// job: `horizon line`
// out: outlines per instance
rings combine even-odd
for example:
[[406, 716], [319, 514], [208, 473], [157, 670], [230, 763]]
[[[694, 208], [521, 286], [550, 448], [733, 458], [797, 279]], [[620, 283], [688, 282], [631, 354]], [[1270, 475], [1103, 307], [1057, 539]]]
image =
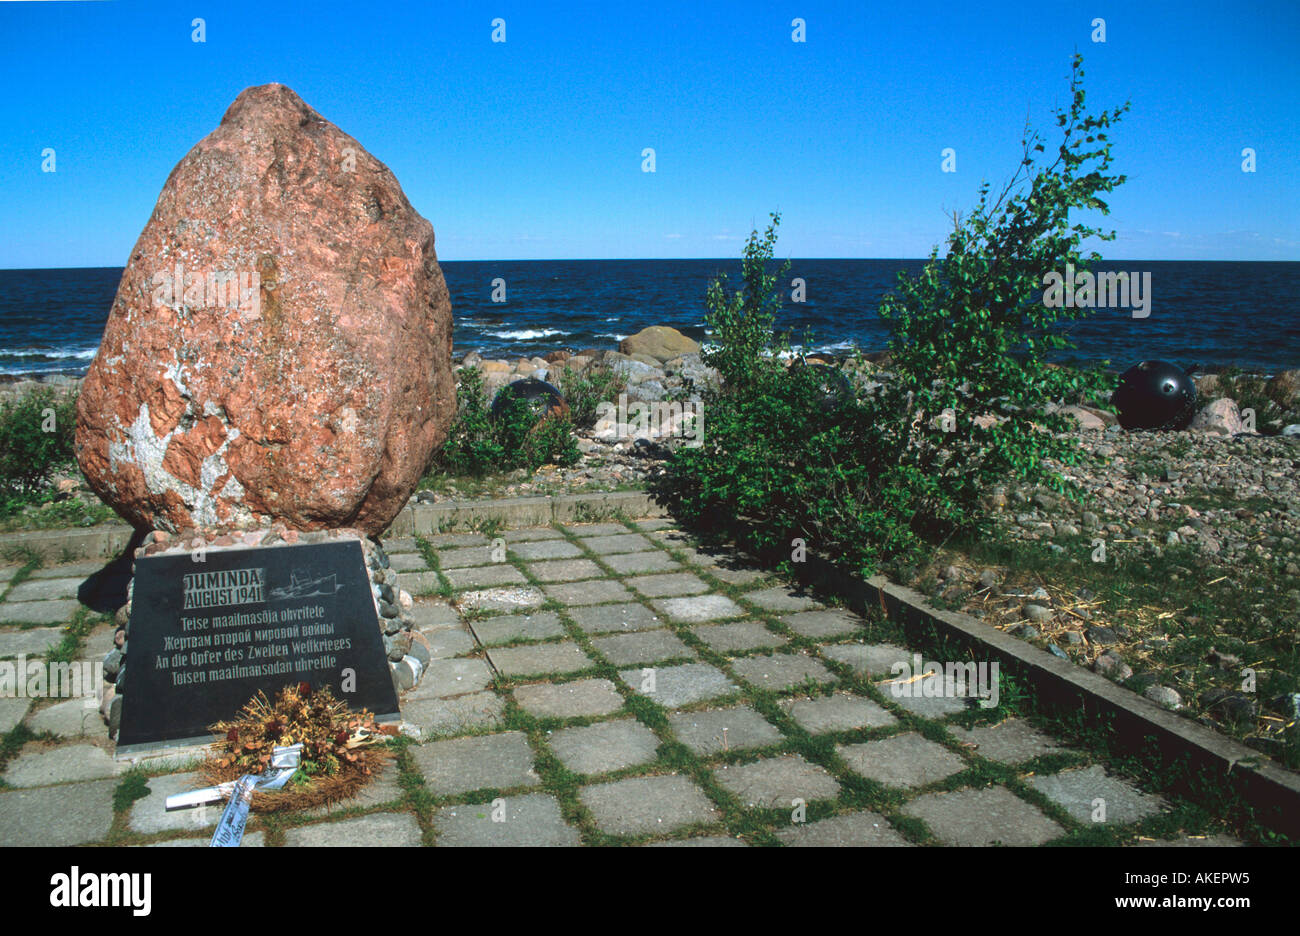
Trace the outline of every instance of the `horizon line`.
[[[742, 258], [734, 257], [628, 257], [606, 258], [578, 257], [556, 258], [486, 258], [438, 259], [439, 266], [446, 263], [556, 263], [579, 262], [673, 262], [690, 261], [741, 262]], [[1201, 259], [1181, 258], [1174, 259], [1138, 258], [1101, 258], [1099, 264], [1125, 263], [1283, 263], [1300, 264], [1300, 259], [1225, 259], [1219, 258]], [[929, 262], [929, 257], [809, 257], [772, 258], [774, 263], [818, 261]], [[48, 271], [125, 269], [126, 265], [111, 264], [107, 265], [23, 267], [0, 267], [0, 273], [17, 272], [43, 272]]]

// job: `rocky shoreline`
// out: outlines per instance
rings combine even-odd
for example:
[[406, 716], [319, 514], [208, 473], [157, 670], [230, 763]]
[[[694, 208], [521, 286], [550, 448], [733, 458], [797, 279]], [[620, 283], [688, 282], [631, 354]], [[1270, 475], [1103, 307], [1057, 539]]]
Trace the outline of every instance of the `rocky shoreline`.
[[[1163, 526], [1172, 516], [1169, 507], [1189, 484], [1230, 488], [1250, 497], [1277, 495], [1281, 502], [1300, 505], [1300, 493], [1293, 483], [1271, 493], [1259, 479], [1274, 478], [1294, 447], [1286, 437], [1300, 435], [1300, 370], [1287, 370], [1267, 379], [1245, 374], [1208, 373], [1196, 376], [1199, 414], [1190, 429], [1179, 432], [1128, 432], [1120, 430], [1113, 414], [1081, 405], [1063, 408], [1077, 419], [1088, 471], [1065, 471], [1104, 506], [1066, 519], [1050, 514], [1039, 501], [1010, 506], [1017, 521], [1006, 528], [1009, 536], [1019, 539], [1044, 537], [1046, 525], [1059, 523], [1065, 531], [1120, 533], [1138, 530], [1160, 518]], [[701, 386], [719, 383], [718, 373], [703, 362], [699, 344], [672, 328], [657, 325], [623, 340], [617, 349], [559, 350], [530, 358], [486, 359], [473, 350], [453, 355], [455, 368], [477, 367], [489, 398], [506, 385], [531, 378], [559, 385], [566, 369], [576, 376], [597, 369], [608, 371], [624, 384], [623, 395], [628, 406], [694, 398]], [[662, 462], [680, 441], [680, 417], [671, 417], [641, 431], [608, 417], [575, 432], [584, 459], [572, 467], [545, 466], [536, 473], [518, 471], [497, 480], [488, 496], [526, 496], [638, 487], [662, 472]], [[874, 352], [855, 357], [808, 356], [805, 361], [841, 369], [851, 381], [867, 389], [889, 379], [889, 352]], [[1225, 549], [1225, 557], [1237, 556], [1246, 546], [1227, 529], [1205, 529], [1202, 516], [1182, 514], [1183, 523], [1159, 535], [1166, 540], [1202, 544], [1206, 550]], [[0, 384], [0, 401], [42, 387], [76, 392], [81, 380], [64, 374]], [[1173, 473], [1156, 487], [1121, 476], [1135, 466], [1167, 461], [1169, 451], [1191, 447], [1166, 467]], [[450, 480], [433, 491], [426, 485], [413, 496], [417, 502], [432, 503], [480, 495], [480, 489]], [[1257, 431], [1249, 432], [1241, 411], [1248, 403], [1256, 412]], [[1211, 453], [1224, 464], [1197, 469], [1195, 458]], [[1289, 528], [1278, 536], [1296, 537], [1296, 531]]]

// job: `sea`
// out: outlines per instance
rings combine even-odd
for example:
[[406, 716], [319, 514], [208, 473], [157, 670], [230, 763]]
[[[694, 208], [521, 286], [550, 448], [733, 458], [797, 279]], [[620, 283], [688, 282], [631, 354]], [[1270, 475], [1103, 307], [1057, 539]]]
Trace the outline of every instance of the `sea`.
[[[708, 342], [705, 296], [710, 281], [723, 274], [734, 289], [741, 281], [739, 260], [584, 260], [450, 261], [441, 263], [453, 303], [455, 351], [512, 359], [560, 349], [615, 348], [623, 338], [651, 325], [669, 325], [702, 342]], [[1093, 269], [1150, 278], [1150, 303], [1143, 318], [1129, 308], [1098, 309], [1069, 325], [1069, 336], [1076, 348], [1056, 355], [1060, 363], [1107, 363], [1118, 371], [1147, 358], [1166, 360], [1186, 368], [1214, 369], [1233, 366], [1258, 374], [1300, 367], [1300, 262], [1107, 261]], [[54, 374], [83, 375], [97, 349], [123, 270], [119, 268], [0, 270], [0, 380]], [[915, 275], [925, 264], [919, 259], [795, 259], [779, 284], [785, 301], [776, 326], [793, 332], [797, 347], [830, 355], [885, 349], [889, 328], [876, 312], [882, 297], [896, 286], [899, 272]]]

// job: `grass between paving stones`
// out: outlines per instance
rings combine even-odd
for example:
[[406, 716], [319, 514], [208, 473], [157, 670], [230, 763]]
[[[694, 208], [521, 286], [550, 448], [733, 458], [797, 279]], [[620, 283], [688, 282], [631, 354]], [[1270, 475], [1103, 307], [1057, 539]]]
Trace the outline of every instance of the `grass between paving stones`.
[[[852, 773], [833, 750], [842, 734], [858, 739], [885, 737], [900, 731], [896, 725], [813, 737], [781, 709], [778, 701], [803, 695], [805, 686], [780, 692], [752, 687], [731, 670], [729, 658], [711, 648], [687, 626], [664, 619], [669, 629], [699, 654], [700, 659], [724, 672], [739, 687], [738, 692], [674, 709], [687, 712], [730, 707], [745, 702], [785, 734], [785, 739], [767, 746], [722, 752], [708, 757], [698, 756], [673, 736], [666, 710], [652, 700], [636, 694], [619, 679], [613, 666], [611, 678], [639, 719], [664, 741], [654, 766], [667, 766], [688, 773], [718, 807], [729, 833], [757, 845], [778, 845], [773, 828], [791, 825], [794, 803], [789, 810], [745, 806], [737, 796], [717, 782], [713, 770], [720, 766], [752, 763], [767, 757], [795, 754], [828, 770], [841, 786], [839, 805], [829, 800], [815, 800], [806, 804], [804, 820], [809, 822], [858, 809], [873, 809], [892, 821], [905, 796]], [[678, 551], [674, 557], [702, 576], [718, 591], [734, 599], [744, 595], [744, 588], [727, 584], [688, 562]], [[802, 642], [800, 647], [813, 647], [813, 640], [796, 635], [772, 616], [755, 614], [773, 631]], [[915, 823], [894, 822], [901, 833], [919, 843], [927, 839]], [[572, 531], [562, 529], [567, 538], [616, 578], [600, 556], [587, 549]], [[649, 598], [636, 593], [634, 599], [656, 614]], [[773, 655], [773, 651], [755, 650], [743, 656]], [[575, 625], [575, 638], [581, 642], [586, 636]], [[629, 522], [624, 522], [631, 532], [640, 532]], [[674, 554], [661, 543], [657, 547]]]
[[[671, 832], [669, 840], [725, 831], [755, 844], [777, 844], [774, 829], [790, 825], [792, 816], [784, 809], [749, 809], [714, 779], [713, 770], [725, 764], [742, 764], [793, 753], [827, 770], [842, 787], [838, 799], [807, 803], [806, 822], [865, 808], [882, 815], [904, 838], [921, 845], [935, 841], [924, 822], [900, 813], [901, 807], [923, 793], [1001, 784], [1057, 822], [1067, 833], [1061, 844], [1119, 844], [1141, 836], [1160, 838], [1179, 832], [1209, 832], [1222, 827], [1212, 808], [1175, 799], [1171, 810], [1121, 828], [1084, 826], [1025, 782], [1031, 776], [1092, 763], [1088, 750], [1043, 755], [1015, 768], [988, 760], [961, 745], [947, 727], [993, 722], [1014, 714], [1054, 734], [1069, 733], [1059, 718], [1039, 714], [1012, 674], [1002, 673], [999, 707], [989, 710], [973, 708], [940, 722], [922, 718], [901, 707], [880, 687], [839, 662], [820, 656], [821, 642], [793, 633], [776, 615], [745, 601], [744, 594], [758, 586], [731, 585], [690, 562], [682, 551], [655, 536], [648, 541], [683, 563], [720, 593], [750, 609], [748, 616], [789, 640], [785, 648], [722, 654], [707, 646], [688, 626], [666, 621], [667, 628], [698, 653], [701, 660], [720, 669], [740, 687], [736, 693], [680, 707], [678, 711], [696, 711], [746, 703], [784, 733], [783, 740], [761, 747], [697, 756], [674, 736], [665, 708], [632, 690], [559, 602], [549, 598], [537, 611], [555, 611], [565, 632], [564, 637], [511, 641], [508, 645], [550, 643], [570, 638], [597, 663], [574, 673], [496, 676], [495, 685], [507, 705], [503, 728], [524, 732], [533, 750], [541, 787], [520, 787], [519, 793], [549, 792], [558, 799], [563, 815], [589, 845], [638, 844], [665, 835], [615, 836], [600, 831], [577, 795], [583, 784], [673, 772], [684, 773], [707, 792], [722, 820]], [[951, 750], [968, 765], [956, 775], [923, 787], [905, 790], [887, 787], [853, 773], [836, 753], [835, 746], [892, 737], [910, 730]], [[616, 720], [629, 714], [656, 734], [660, 742], [654, 761], [591, 778], [567, 770], [545, 743], [550, 731]], [[572, 718], [540, 718], [523, 711], [513, 699], [512, 689], [529, 682], [563, 683], [590, 677], [607, 678], [624, 698], [623, 707], [609, 715]], [[810, 735], [780, 707], [784, 700], [827, 694], [845, 688], [882, 706], [898, 719], [895, 725]], [[815, 656], [835, 675], [834, 685], [805, 684], [778, 691], [751, 687], [730, 669], [731, 658], [803, 651]], [[417, 774], [402, 777], [429, 845], [436, 841], [432, 814], [444, 805], [482, 803], [514, 791], [489, 789], [438, 797], [426, 790]], [[921, 650], [927, 659], [958, 660], [968, 655], [938, 639], [920, 645], [889, 620], [867, 618], [862, 631], [837, 641], [883, 640]], [[1144, 771], [1141, 756], [1125, 758], [1101, 744], [1096, 751], [1113, 769], [1137, 778], [1142, 788], [1164, 789], [1168, 781]], [[579, 541], [579, 532], [557, 525], [556, 530], [607, 573], [599, 579], [625, 579]], [[530, 584], [541, 587], [523, 559], [508, 558]], [[630, 597], [656, 613], [649, 599], [636, 592]], [[457, 732], [457, 736], [493, 733], [499, 728]], [[495, 616], [486, 612], [465, 614], [470, 621]], [[633, 532], [642, 532], [625, 519], [622, 524]], [[1222, 794], [1224, 784], [1218, 783], [1211, 792]]]
[[[602, 782], [662, 774], [665, 768], [689, 773], [697, 782], [712, 781], [693, 769], [691, 752], [670, 733], [666, 712], [654, 702], [634, 692], [619, 676], [619, 668], [597, 651], [589, 635], [574, 622], [563, 604], [550, 597], [538, 610], [556, 612], [566, 636], [536, 643], [572, 640], [595, 662], [593, 666], [557, 677], [555, 673], [499, 677], [498, 685], [506, 699], [505, 728], [524, 732], [533, 751], [535, 768], [542, 781], [542, 789], [556, 796], [564, 819], [577, 828], [584, 844], [593, 846], [632, 845], [656, 839], [656, 835], [618, 836], [601, 831], [577, 793], [588, 777], [569, 771], [545, 742], [548, 735], [556, 730], [619, 720], [629, 714], [655, 733], [661, 742], [653, 761], [597, 775]], [[623, 707], [608, 715], [567, 718], [534, 716], [521, 708], [509, 692], [519, 685], [541, 681], [557, 684], [588, 678], [603, 678], [609, 681], [623, 698]], [[719, 823], [699, 823], [674, 831], [672, 839], [720, 832]], [[541, 586], [524, 561], [513, 555], [510, 560], [533, 586]], [[572, 543], [578, 539], [559, 526], [555, 527]], [[607, 575], [594, 581], [616, 577], [606, 566]], [[591, 555], [579, 542], [579, 548]]]
[[[953, 543], [936, 554], [925, 572], [894, 576], [915, 584], [935, 607], [972, 611], [992, 625], [1020, 624], [1019, 599], [1003, 610], [1002, 620], [986, 615], [982, 594], [963, 587], [936, 592], [937, 571], [950, 564], [1005, 567], [1008, 577], [1002, 588], [1027, 593], [1038, 585], [1047, 588], [1059, 613], [1054, 626], [1033, 642], [1041, 647], [1061, 636], [1061, 630], [1085, 630], [1083, 618], [1072, 610], [1076, 604], [1091, 610], [1090, 624], [1112, 626], [1120, 639], [1113, 645], [1138, 672], [1125, 685], [1137, 693], [1157, 682], [1179, 690], [1188, 712], [1217, 730], [1268, 752], [1286, 767], [1300, 767], [1300, 722], [1281, 716], [1273, 699], [1285, 699], [1300, 690], [1300, 627], [1293, 579], [1286, 575], [1281, 562], [1235, 561], [1230, 567], [1185, 545], [1163, 548], [1162, 556], [1124, 554], [1125, 539], [1106, 538], [1111, 550], [1107, 563], [1092, 562], [1093, 533], [1064, 540], [1064, 552], [1053, 552], [1044, 544], [979, 540]], [[1231, 492], [1211, 491], [1198, 503], [1206, 509], [1229, 508], [1247, 514], [1279, 506], [1265, 498], [1253, 504], [1215, 499]], [[1066, 643], [1062, 650], [1077, 662], [1085, 662], [1100, 649], [1085, 638], [1076, 648]], [[1257, 700], [1270, 703], [1253, 718], [1239, 716], [1241, 702]], [[1169, 533], [1185, 521], [1165, 518], [1156, 532]], [[1243, 692], [1247, 670], [1258, 682], [1253, 691]], [[1097, 596], [1085, 601], [1078, 597], [1081, 584]], [[1230, 705], [1217, 701], [1226, 694]]]
[[[85, 638], [97, 624], [109, 618], [82, 606], [74, 614], [71, 622], [67, 626], [61, 642], [47, 653], [45, 661], [56, 663], [73, 663]], [[24, 746], [30, 742], [57, 742], [61, 738], [50, 732], [34, 733], [25, 723], [21, 722], [0, 738], [0, 774], [6, 769], [10, 761], [19, 754]], [[40, 555], [31, 554], [11, 583], [10, 588], [25, 579], [43, 564]], [[16, 629], [28, 629], [42, 625], [21, 625]], [[8, 784], [0, 779], [0, 789], [8, 788]]]
[[72, 663], [80, 653], [85, 640], [98, 625], [109, 623], [114, 619], [112, 615], [95, 612], [82, 605], [74, 613], [70, 622], [66, 626], [61, 642], [47, 653], [47, 662], [60, 663]]
[[436, 574], [439, 584], [434, 594], [448, 599], [452, 593], [452, 587], [442, 570], [439, 557], [433, 545], [423, 536], [415, 534], [414, 539], [417, 549], [426, 563], [427, 567]]
[[[55, 740], [56, 736], [48, 732], [37, 733], [32, 731], [25, 723], [21, 722], [0, 738], [0, 774], [6, 769], [10, 760], [17, 756], [26, 744], [33, 741]], [[0, 778], [0, 789], [10, 789], [9, 784]]]
[[5, 561], [21, 563], [20, 567], [4, 589], [0, 593], [0, 602], [6, 601], [10, 593], [15, 587], [30, 577], [32, 573], [43, 566], [44, 562], [43, 557], [30, 547], [18, 546], [5, 550], [4, 557]]
[[[750, 608], [749, 616], [763, 621], [769, 629], [790, 638], [784, 652], [803, 649], [818, 656], [837, 677], [840, 685], [881, 704], [899, 720], [894, 726], [832, 733], [813, 739], [758, 690], [747, 691], [752, 706], [785, 731], [805, 758], [829, 769], [849, 792], [841, 801], [882, 813], [903, 836], [918, 842], [930, 840], [923, 822], [896, 813], [897, 801], [932, 792], [1003, 784], [1060, 824], [1068, 833], [1059, 844], [1119, 844], [1143, 837], [1164, 839], [1177, 833], [1206, 834], [1224, 829], [1223, 815], [1234, 815], [1243, 820], [1238, 831], [1253, 841], [1278, 844], [1285, 839], [1263, 826], [1246, 803], [1219, 779], [1191, 771], [1185, 764], [1153, 768], [1158, 752], [1133, 753], [1116, 750], [1114, 729], [1075, 713], [1076, 731], [1071, 731], [1070, 718], [1038, 711], [1032, 697], [1011, 673], [1000, 673], [999, 706], [991, 709], [972, 707], [945, 720], [949, 724], [970, 727], [1016, 715], [1050, 734], [1085, 742], [1085, 750], [1041, 756], [1015, 767], [982, 758], [951, 737], [944, 723], [922, 718], [896, 704], [882, 689], [837, 660], [821, 657], [817, 641], [793, 633], [773, 614], [744, 600], [746, 587], [732, 585], [710, 574], [709, 566], [691, 569], [711, 583], [717, 591]], [[1090, 764], [1091, 754], [1105, 760], [1110, 770], [1132, 778], [1141, 789], [1165, 794], [1171, 808], [1125, 827], [1083, 825], [1021, 778]], [[939, 782], [901, 793], [839, 769], [833, 746], [887, 737], [911, 730], [950, 749], [969, 763], [971, 767]], [[898, 625], [878, 617], [868, 617], [863, 637], [916, 649], [919, 643]], [[960, 660], [971, 655], [934, 633], [920, 648], [925, 659]], [[704, 658], [743, 685], [730, 671], [726, 659], [690, 635], [681, 634]], [[690, 567], [684, 552], [661, 540], [650, 540]], [[836, 687], [802, 687], [795, 695], [830, 690]], [[1193, 799], [1168, 794], [1179, 788], [1192, 794]], [[838, 642], [853, 642], [852, 635]], [[790, 697], [789, 689], [778, 696]]]
[[146, 771], [137, 764], [121, 775], [113, 796], [113, 809], [115, 813], [126, 813], [136, 800], [146, 797], [149, 793], [148, 781], [149, 777]]

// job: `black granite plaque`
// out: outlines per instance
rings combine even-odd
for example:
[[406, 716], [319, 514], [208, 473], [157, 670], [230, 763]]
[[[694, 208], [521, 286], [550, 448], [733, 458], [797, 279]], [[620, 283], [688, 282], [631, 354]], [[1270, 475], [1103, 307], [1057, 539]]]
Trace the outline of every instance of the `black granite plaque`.
[[270, 697], [283, 686], [305, 682], [314, 688], [328, 686], [354, 710], [365, 708], [381, 716], [397, 714], [398, 705], [384, 649], [360, 542], [351, 540], [320, 544], [279, 546], [146, 556], [136, 562], [119, 747], [212, 738], [207, 726], [232, 716], [261, 689]]

